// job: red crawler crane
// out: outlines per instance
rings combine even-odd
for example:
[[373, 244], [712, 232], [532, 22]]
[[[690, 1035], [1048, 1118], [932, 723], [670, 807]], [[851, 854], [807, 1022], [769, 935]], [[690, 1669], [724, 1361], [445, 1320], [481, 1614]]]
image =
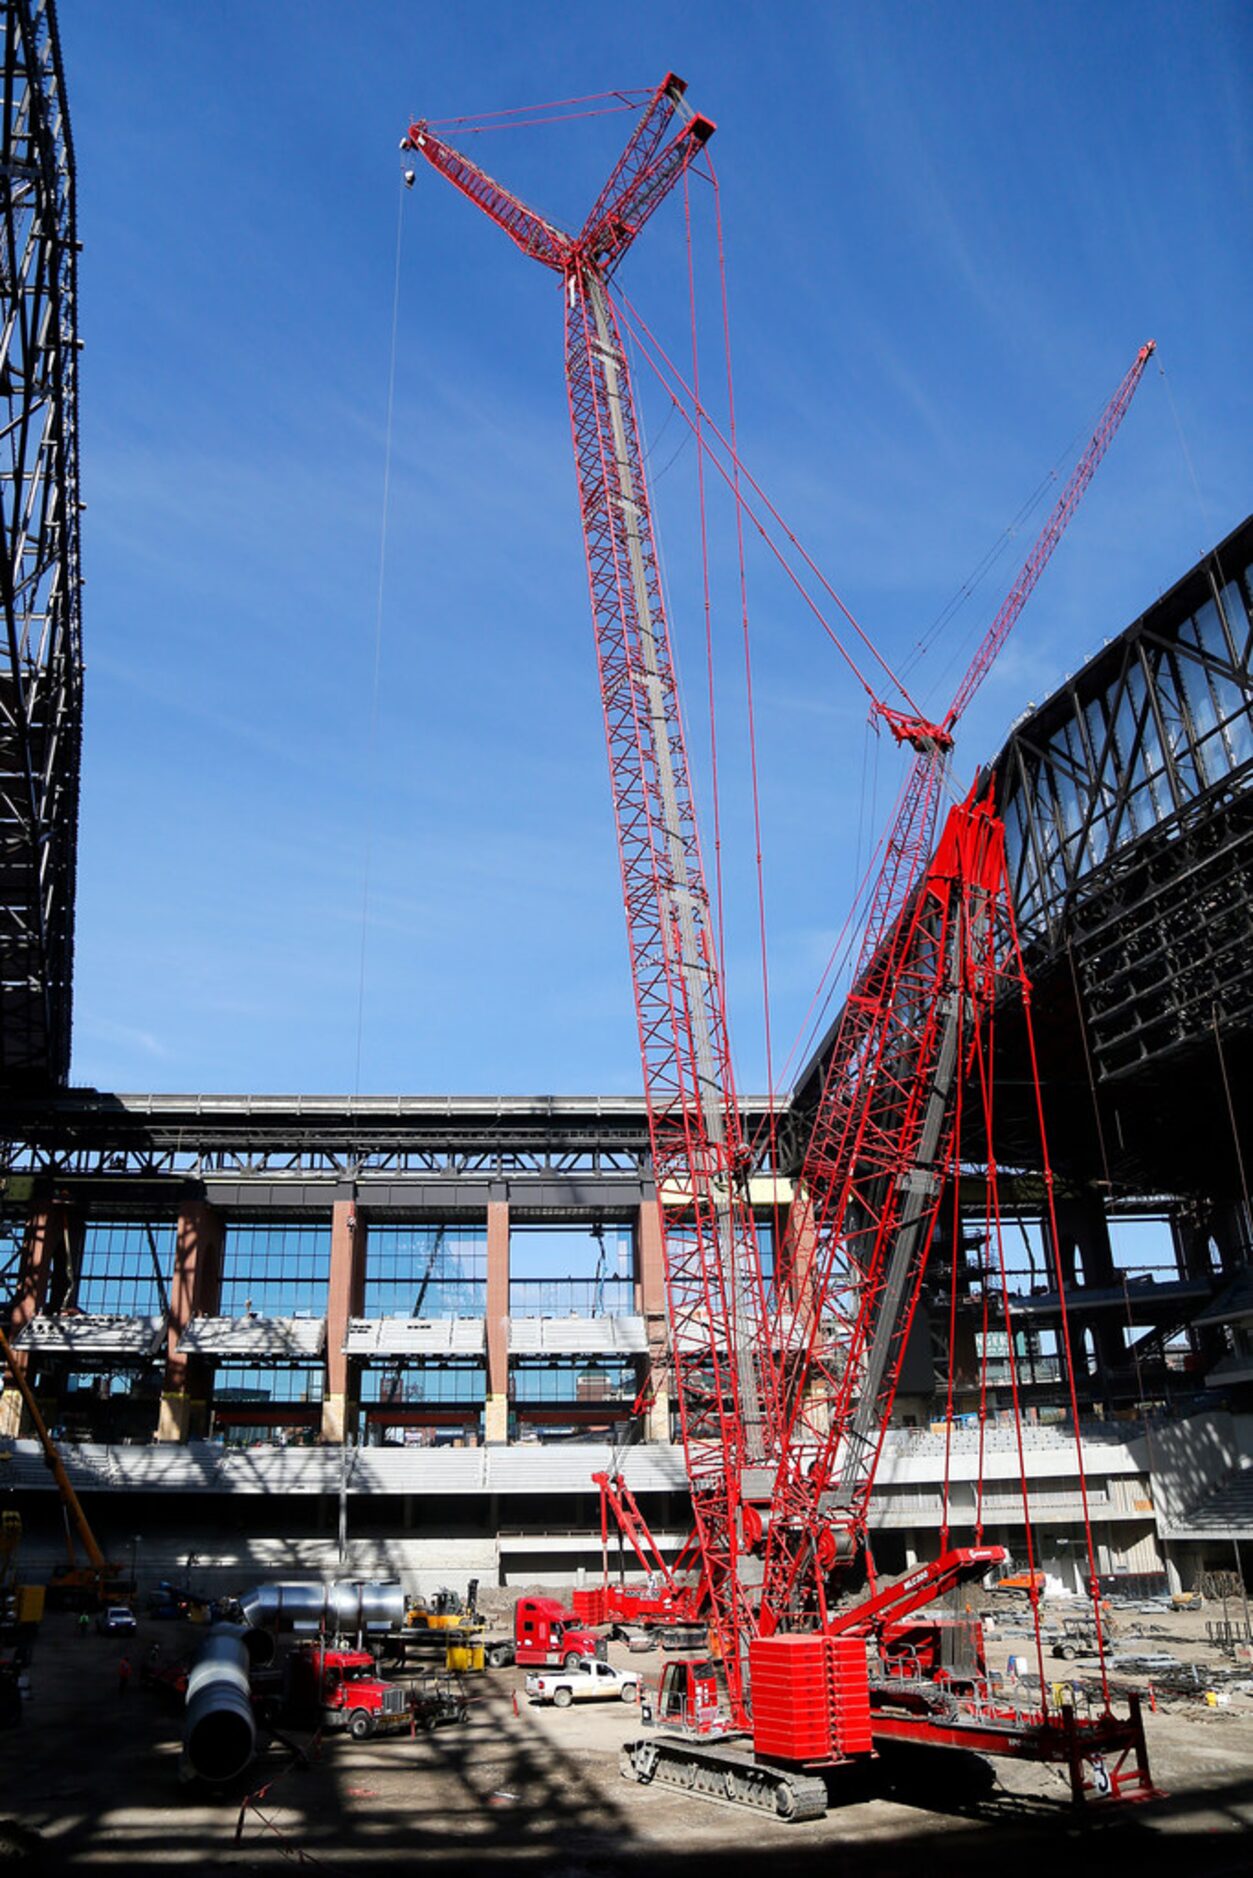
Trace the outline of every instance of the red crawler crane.
[[[672, 1565], [667, 1563], [629, 1485], [620, 1473], [597, 1472], [591, 1476], [600, 1493], [603, 1585], [572, 1592], [571, 1607], [583, 1621], [593, 1625], [609, 1624], [671, 1632], [702, 1628], [706, 1620], [704, 1576], [698, 1532], [690, 1533]], [[645, 1577], [644, 1586], [610, 1583], [608, 1557], [611, 1518], [619, 1536], [619, 1543], [628, 1545]]]
[[714, 1626], [723, 1640], [735, 1710], [742, 1711], [741, 1644], [753, 1627], [752, 1600], [741, 1571], [743, 1475], [777, 1445], [777, 1393], [754, 1222], [740, 1190], [748, 1155], [735, 1098], [713, 924], [700, 853], [628, 362], [609, 290], [610, 276], [644, 225], [703, 149], [715, 127], [686, 106], [684, 82], [671, 74], [656, 88], [579, 235], [570, 236], [545, 220], [434, 133], [424, 120], [413, 124], [404, 140], [504, 230], [524, 253], [560, 275], [564, 286], [566, 376], [655, 1176], [664, 1221], [666, 1276], [673, 1360], [687, 1465]]
[[[827, 1187], [807, 1295], [819, 1302], [805, 1354], [813, 1374], [824, 1307], [836, 1290], [836, 1249], [853, 1234], [874, 1247], [857, 1262], [856, 1313], [839, 1345], [818, 1465], [802, 1451], [801, 1388], [790, 1380], [785, 1402], [775, 1352], [784, 1343], [767, 1320], [756, 1237], [740, 1183], [749, 1161], [734, 1098], [723, 999], [697, 836], [630, 380], [608, 283], [641, 227], [699, 154], [714, 127], [686, 109], [683, 83], [670, 75], [656, 91], [578, 237], [557, 230], [418, 121], [405, 140], [506, 231], [522, 251], [563, 277], [567, 380], [654, 1164], [663, 1219], [675, 1383], [705, 1582], [731, 1712], [719, 1716], [714, 1668], [707, 1662], [672, 1663], [661, 1689], [662, 1719], [680, 1730], [627, 1745], [623, 1771], [801, 1819], [826, 1808], [821, 1768], [871, 1750], [875, 1731], [1068, 1762], [1077, 1795], [1106, 1750], [1118, 1756], [1109, 1784], [1130, 1791], [1148, 1788], [1139, 1721], [1049, 1724], [993, 1708], [978, 1648], [960, 1683], [945, 1670], [946, 1706], [936, 1708], [936, 1658], [913, 1680], [900, 1675], [872, 1730], [866, 1640], [888, 1646], [917, 1610], [1003, 1556], [997, 1547], [958, 1548], [847, 1612], [826, 1610], [825, 1577], [859, 1535], [944, 1175], [951, 1171], [953, 1092], [984, 1063], [986, 1021], [1003, 980], [1022, 973], [1005, 878], [1003, 832], [985, 802], [954, 810], [935, 858], [921, 874], [950, 731], [981, 670], [939, 727], [878, 707], [897, 735], [921, 753], [874, 904], [871, 947], [854, 991], [882, 1019], [881, 1034], [845, 1050], [819, 1120], [834, 1144], [851, 1112], [860, 1116], [852, 1153], [809, 1160], [810, 1194]], [[758, 1511], [773, 1476], [762, 1584]], [[1030, 585], [1015, 594], [1001, 623], [1003, 638]]]

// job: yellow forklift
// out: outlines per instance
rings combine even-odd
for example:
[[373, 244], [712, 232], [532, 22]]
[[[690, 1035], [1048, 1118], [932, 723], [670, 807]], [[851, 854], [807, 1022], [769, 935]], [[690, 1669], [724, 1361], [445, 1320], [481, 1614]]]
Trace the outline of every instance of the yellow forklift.
[[438, 1657], [441, 1653], [446, 1671], [465, 1672], [482, 1671], [487, 1666], [486, 1623], [477, 1610], [478, 1579], [470, 1581], [465, 1599], [449, 1588], [440, 1588], [429, 1599], [417, 1594], [407, 1602], [402, 1636], [398, 1639], [393, 1635], [389, 1642], [401, 1646], [394, 1653], [404, 1659]]

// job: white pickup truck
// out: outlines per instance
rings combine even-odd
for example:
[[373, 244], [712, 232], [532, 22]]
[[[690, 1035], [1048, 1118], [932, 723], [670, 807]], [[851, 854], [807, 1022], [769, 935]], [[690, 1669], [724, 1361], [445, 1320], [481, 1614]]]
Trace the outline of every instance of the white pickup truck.
[[599, 1660], [583, 1659], [569, 1669], [550, 1670], [526, 1676], [525, 1687], [526, 1695], [534, 1702], [551, 1702], [558, 1707], [565, 1707], [577, 1700], [618, 1699], [631, 1704], [638, 1699], [640, 1678], [636, 1671], [619, 1669]]

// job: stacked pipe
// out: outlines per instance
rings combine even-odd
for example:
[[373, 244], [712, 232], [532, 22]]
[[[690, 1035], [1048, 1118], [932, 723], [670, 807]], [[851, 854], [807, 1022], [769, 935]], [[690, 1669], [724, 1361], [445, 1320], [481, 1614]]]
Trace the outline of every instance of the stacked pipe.
[[362, 1632], [399, 1629], [404, 1623], [405, 1599], [400, 1584], [340, 1581], [329, 1584], [305, 1581], [282, 1581], [257, 1587], [241, 1596], [239, 1604], [245, 1624], [269, 1631], [295, 1631], [348, 1635]]
[[213, 1786], [227, 1783], [240, 1776], [256, 1753], [256, 1722], [252, 1702], [251, 1671], [274, 1660], [274, 1634], [280, 1631], [345, 1634], [401, 1628], [406, 1604], [401, 1585], [343, 1581], [330, 1584], [292, 1581], [259, 1586], [239, 1598], [243, 1623], [218, 1623], [208, 1633], [188, 1677], [183, 1734], [185, 1762], [192, 1773]]
[[250, 1763], [256, 1750], [256, 1727], [251, 1698], [251, 1669], [253, 1662], [263, 1660], [267, 1645], [272, 1655], [272, 1641], [262, 1632], [249, 1631], [241, 1625], [217, 1624], [209, 1632], [189, 1674], [184, 1717], [183, 1743], [186, 1762], [193, 1773], [214, 1786], [234, 1780]]

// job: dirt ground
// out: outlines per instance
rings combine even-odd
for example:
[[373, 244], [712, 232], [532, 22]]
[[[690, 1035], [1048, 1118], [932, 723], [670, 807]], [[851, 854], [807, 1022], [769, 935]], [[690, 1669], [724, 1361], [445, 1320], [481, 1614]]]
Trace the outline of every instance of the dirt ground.
[[[134, 1678], [126, 1696], [117, 1693], [118, 1640], [78, 1634], [71, 1616], [49, 1617], [37, 1648], [23, 1726], [0, 1737], [0, 1869], [39, 1873], [111, 1868], [126, 1873], [196, 1864], [210, 1870], [268, 1873], [293, 1868], [362, 1875], [414, 1866], [436, 1873], [496, 1872], [507, 1865], [575, 1878], [637, 1871], [718, 1878], [783, 1859], [789, 1874], [919, 1875], [979, 1872], [1077, 1872], [1116, 1866], [1135, 1874], [1247, 1873], [1253, 1806], [1253, 1698], [1239, 1693], [1218, 1709], [1196, 1700], [1161, 1707], [1147, 1718], [1154, 1777], [1169, 1797], [1147, 1804], [1073, 1814], [1059, 1770], [918, 1750], [832, 1781], [832, 1808], [822, 1821], [792, 1826], [688, 1796], [628, 1784], [617, 1772], [617, 1747], [640, 1730], [637, 1709], [616, 1703], [536, 1710], [520, 1694], [522, 1673], [512, 1670], [465, 1679], [472, 1702], [470, 1723], [415, 1738], [327, 1739], [306, 1766], [275, 1741], [236, 1789], [218, 1794], [179, 1781], [181, 1709]], [[1196, 1656], [1203, 1619], [1124, 1619], [1123, 1624], [1161, 1622], [1172, 1635], [1116, 1645]], [[169, 1658], [196, 1638], [190, 1627], [143, 1620], [126, 1651], [136, 1666], [154, 1639]], [[998, 1628], [993, 1660], [1028, 1649], [1023, 1638]], [[633, 1657], [616, 1645], [610, 1655], [655, 1677], [657, 1657]], [[1055, 1674], [1071, 1678], [1080, 1665], [1058, 1663]]]

